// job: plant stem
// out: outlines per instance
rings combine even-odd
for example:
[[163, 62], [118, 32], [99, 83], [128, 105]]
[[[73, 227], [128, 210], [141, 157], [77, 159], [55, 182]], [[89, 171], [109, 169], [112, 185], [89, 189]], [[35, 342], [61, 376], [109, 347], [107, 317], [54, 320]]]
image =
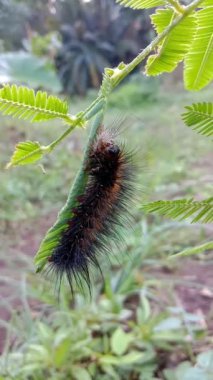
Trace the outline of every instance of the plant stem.
[[155, 49], [158, 45], [183, 19], [188, 16], [188, 14], [192, 12], [203, 0], [195, 0], [188, 6], [184, 9], [184, 13], [178, 15], [167, 28], [164, 29], [162, 33], [157, 36], [136, 58], [127, 65], [126, 65], [124, 69], [120, 70], [115, 70], [115, 74], [113, 74], [111, 78], [114, 81], [113, 85], [113, 89], [114, 88], [134, 69], [151, 53], [151, 51]]
[[[76, 120], [66, 131], [49, 145], [46, 148], [46, 149], [48, 153], [50, 152], [63, 140], [77, 127], [75, 126], [79, 126], [79, 122], [82, 123], [87, 120], [88, 120], [99, 111], [102, 109], [103, 109], [103, 105], [104, 101], [102, 97], [100, 95], [85, 111], [81, 113], [79, 118], [77, 117], [76, 116]], [[96, 110], [96, 112], [95, 113], [92, 111]]]
[[[98, 129], [100, 126], [102, 122], [104, 114], [104, 110], [103, 110], [97, 114], [95, 119], [91, 127], [90, 133], [86, 147], [84, 152], [84, 156], [82, 161], [81, 166], [74, 180], [74, 182], [71, 188], [67, 202], [73, 206], [73, 208], [76, 203], [76, 200], [77, 196], [81, 194], [85, 186], [85, 185], [87, 178], [87, 174], [84, 169], [86, 163], [90, 148], [97, 134]], [[66, 209], [66, 204], [65, 207]]]
[[184, 7], [180, 4], [178, 0], [167, 0], [177, 12], [178, 13], [183, 14], [185, 11], [185, 7]]
[[66, 136], [70, 134], [76, 126], [76, 123], [74, 124], [70, 127], [58, 138], [51, 143], [47, 148], [48, 148], [48, 152], [51, 152], [60, 142], [66, 138]]

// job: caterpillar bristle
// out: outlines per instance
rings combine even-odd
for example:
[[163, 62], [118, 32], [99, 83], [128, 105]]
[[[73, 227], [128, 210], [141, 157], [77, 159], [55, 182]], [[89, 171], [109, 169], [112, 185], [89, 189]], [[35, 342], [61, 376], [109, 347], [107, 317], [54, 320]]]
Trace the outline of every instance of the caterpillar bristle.
[[59, 290], [61, 285], [62, 279], [66, 275], [72, 294], [73, 292], [73, 283], [76, 282], [80, 288], [84, 288], [82, 281], [86, 283], [90, 293], [91, 291], [91, 283], [90, 266], [98, 268], [102, 274], [99, 256], [104, 254], [108, 256], [111, 252], [113, 244], [119, 246], [123, 239], [122, 228], [131, 223], [131, 217], [132, 205], [134, 201], [136, 172], [133, 160], [134, 152], [127, 152], [124, 144], [119, 144], [116, 140], [115, 135], [110, 131], [101, 126], [97, 137], [90, 149], [87, 162], [84, 169], [88, 175], [88, 181], [84, 193], [78, 196], [76, 200], [77, 204], [72, 211], [72, 217], [62, 235], [58, 245], [54, 250], [49, 259], [49, 269], [56, 274]]

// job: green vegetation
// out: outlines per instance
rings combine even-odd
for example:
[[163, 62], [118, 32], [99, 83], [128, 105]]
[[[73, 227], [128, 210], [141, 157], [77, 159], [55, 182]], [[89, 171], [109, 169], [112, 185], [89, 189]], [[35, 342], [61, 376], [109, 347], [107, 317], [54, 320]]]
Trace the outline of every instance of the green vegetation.
[[[153, 76], [172, 71], [183, 61], [184, 87], [189, 90], [203, 90], [213, 78], [212, 22], [212, 0], [196, 0], [185, 7], [176, 0], [120, 0], [116, 2], [139, 10], [160, 6], [150, 17], [157, 35], [151, 43], [129, 60], [124, 50], [125, 62], [116, 62], [117, 68], [105, 67], [99, 93], [91, 92], [86, 100], [72, 100], [70, 114], [67, 102], [40, 90], [36, 92], [23, 86], [7, 85], [0, 89], [0, 110], [3, 114], [4, 142], [1, 141], [2, 165], [11, 171], [4, 171], [1, 179], [2, 191], [1, 235], [2, 241], [1, 281], [3, 285], [2, 305], [12, 318], [9, 324], [2, 318], [1, 323], [7, 333], [0, 364], [0, 378], [4, 380], [82, 379], [151, 380], [210, 380], [212, 376], [212, 339], [208, 333], [211, 329], [211, 310], [212, 288], [211, 257], [202, 254], [212, 248], [209, 226], [199, 224], [212, 221], [212, 198], [209, 175], [210, 161], [210, 142], [206, 137], [212, 135], [212, 119], [211, 86], [197, 95], [184, 92], [178, 85], [169, 86], [168, 82], [135, 76], [127, 83], [120, 85], [146, 58], [145, 73]], [[92, 272], [93, 284], [93, 297], [80, 294], [78, 288], [72, 296], [63, 282], [60, 300], [54, 292], [52, 279], [45, 275], [47, 260], [58, 243], [87, 182], [87, 175], [84, 166], [91, 145], [96, 137], [97, 129], [101, 122], [111, 125], [118, 110], [128, 112], [126, 120], [129, 129], [123, 130], [129, 145], [140, 147], [137, 160], [141, 166], [139, 184], [143, 189], [134, 218], [133, 233], [128, 235], [127, 247], [114, 255], [108, 265], [104, 259], [101, 264], [104, 280], [97, 271]], [[98, 43], [105, 40], [96, 35], [96, 29], [88, 36], [84, 22], [73, 25], [72, 29], [74, 45], [70, 44], [68, 49], [65, 37], [61, 70], [65, 77], [66, 90], [83, 94], [90, 85], [97, 87], [100, 83], [100, 59], [110, 50], [113, 55], [119, 36], [111, 47]], [[47, 49], [37, 35], [35, 45], [29, 43], [28, 48], [48, 56], [54, 48]], [[26, 254], [34, 254], [45, 232], [51, 226], [41, 243], [35, 259], [37, 271], [45, 270], [42, 277], [34, 273], [32, 262]], [[49, 6], [27, 0], [33, 11], [41, 10], [47, 23]], [[6, 115], [19, 118], [16, 129]], [[105, 0], [93, 1], [100, 6], [98, 14], [104, 9]], [[15, 150], [9, 161], [8, 148], [15, 143]], [[28, 125], [29, 122], [46, 122], [42, 127]], [[185, 266], [180, 266], [179, 256], [186, 257]], [[111, 25], [111, 7], [109, 11], [106, 25]], [[80, 84], [75, 78], [83, 72]], [[42, 30], [46, 37], [55, 27], [51, 30]], [[200, 254], [196, 261], [188, 256]], [[72, 11], [81, 3], [76, 0]], [[79, 7], [81, 13], [89, 4]], [[25, 164], [32, 164], [30, 169], [24, 168]], [[187, 218], [197, 225], [187, 224]], [[69, 4], [64, 1], [65, 10]], [[95, 49], [91, 55], [91, 45]], [[72, 139], [67, 139], [73, 131]]]
[[[210, 258], [204, 263], [197, 261], [199, 272], [196, 284], [180, 274], [182, 261], [169, 261], [165, 258], [189, 246], [199, 244], [208, 237], [208, 229], [200, 226], [177, 222], [155, 216], [151, 217], [138, 211], [135, 216], [135, 223], [126, 248], [111, 258], [111, 264], [104, 263], [105, 283], [95, 272], [92, 299], [78, 294], [72, 299], [65, 285], [62, 290], [59, 304], [51, 281], [34, 274], [32, 259], [23, 254], [22, 240], [26, 239], [24, 251], [33, 254], [32, 239], [36, 239], [37, 246], [46, 228], [41, 226], [50, 223], [67, 198], [67, 191], [78, 167], [84, 144], [82, 130], [78, 130], [58, 147], [54, 154], [43, 161], [45, 175], [38, 166], [32, 165], [29, 171], [22, 166], [2, 172], [1, 205], [1, 242], [1, 256], [10, 270], [9, 276], [3, 271], [1, 277], [3, 284], [9, 282], [14, 297], [19, 298], [21, 312], [12, 312], [12, 320], [7, 326], [7, 340], [0, 363], [0, 374], [4, 380], [41, 380], [45, 377], [52, 379], [89, 379], [194, 380], [197, 373], [201, 374], [199, 380], [211, 379], [211, 364], [194, 366], [197, 353], [204, 349], [206, 357], [210, 354], [211, 339], [208, 335], [208, 326], [212, 313], [196, 313], [199, 303], [199, 293], [204, 286], [203, 280], [207, 275], [206, 269], [210, 264]], [[184, 112], [184, 104], [211, 99], [212, 88], [207, 89], [201, 94], [188, 94], [177, 86], [168, 87], [167, 82], [157, 85], [150, 80], [137, 77], [117, 90], [111, 98], [110, 112], [106, 114], [106, 122], [110, 125], [116, 115], [123, 113], [123, 93], [127, 95], [128, 107], [133, 112], [127, 115], [127, 127], [123, 134], [133, 148], [141, 141], [141, 149], [137, 154], [141, 169], [140, 182], [143, 192], [143, 199], [173, 198], [179, 196], [208, 198], [211, 194], [210, 183], [205, 178], [208, 172], [211, 144], [206, 138], [185, 127], [180, 115]], [[1, 167], [6, 166], [15, 141], [22, 139], [30, 140], [39, 139], [45, 146], [59, 134], [59, 123], [49, 121], [38, 129], [38, 125], [19, 121], [16, 129], [10, 119], [2, 118], [1, 129], [4, 139], [1, 143]], [[180, 289], [180, 283], [186, 290], [195, 285], [197, 290], [193, 306], [194, 312], [186, 311]], [[92, 92], [87, 99], [71, 103], [75, 114], [92, 102], [96, 94]], [[17, 282], [17, 264], [22, 268], [22, 280]], [[146, 98], [147, 88], [155, 88], [155, 94]], [[191, 273], [191, 262], [186, 261], [187, 273]], [[170, 366], [175, 367], [175, 371], [168, 370]], [[13, 302], [8, 300], [7, 308]], [[169, 275], [164, 274], [165, 267]], [[10, 343], [15, 340], [13, 348]], [[14, 241], [16, 246], [14, 255]], [[175, 91], [175, 100], [172, 95]], [[136, 95], [131, 97], [128, 93]]]

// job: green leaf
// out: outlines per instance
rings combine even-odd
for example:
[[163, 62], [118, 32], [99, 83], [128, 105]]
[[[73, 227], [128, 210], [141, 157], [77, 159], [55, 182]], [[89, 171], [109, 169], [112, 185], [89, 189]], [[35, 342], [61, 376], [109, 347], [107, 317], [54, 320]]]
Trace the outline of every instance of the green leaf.
[[197, 131], [199, 133], [206, 136], [212, 136], [213, 134], [213, 103], [210, 103], [205, 102], [201, 103], [195, 103], [190, 106], [186, 106], [187, 112], [186, 112], [182, 114], [182, 118], [186, 125]]
[[133, 337], [132, 334], [128, 333], [125, 333], [120, 327], [116, 329], [111, 338], [111, 346], [112, 350], [116, 355], [120, 355], [124, 354], [128, 347], [129, 343], [133, 341]]
[[192, 255], [201, 253], [206, 251], [209, 250], [213, 249], [213, 241], [210, 241], [198, 246], [190, 248], [188, 248], [176, 254], [169, 257], [169, 259], [177, 258], [182, 257], [187, 257]]
[[54, 96], [48, 96], [46, 92], [39, 91], [35, 94], [34, 90], [21, 86], [19, 87], [15, 85], [5, 85], [0, 91], [0, 110], [3, 114], [33, 122], [44, 121], [58, 118], [64, 120], [66, 123], [71, 124], [75, 121], [75, 118], [71, 118], [68, 114], [68, 107], [67, 103]]
[[100, 363], [103, 364], [109, 364], [118, 366], [129, 365], [137, 362], [141, 362], [141, 361], [145, 355], [145, 353], [136, 351], [133, 351], [121, 357], [117, 357], [112, 355], [103, 355], [100, 359]]
[[78, 366], [74, 365], [76, 366], [72, 366], [72, 373], [73, 379], [78, 380], [92, 380], [90, 375], [88, 371], [82, 367]]
[[201, 8], [209, 6], [213, 6], [213, 0], [206, 0], [204, 1], [200, 4], [200, 6]]
[[[170, 72], [174, 70], [178, 64], [178, 63], [182, 61], [190, 46], [195, 32], [195, 28], [196, 22], [195, 14], [191, 14], [183, 19], [164, 39], [159, 45], [158, 54], [150, 55], [147, 61], [146, 68], [146, 75], [158, 75], [164, 72]], [[158, 9], [155, 14], [151, 18], [152, 22], [158, 34], [162, 33], [163, 30], [172, 23], [177, 15], [173, 9]]]
[[54, 351], [54, 356], [53, 361], [55, 365], [59, 368], [62, 367], [63, 363], [65, 362], [69, 354], [69, 352], [71, 344], [70, 338], [65, 338], [58, 344]]
[[124, 7], [129, 7], [135, 9], [146, 9], [155, 7], [167, 4], [165, 0], [116, 0], [117, 3], [121, 3], [119, 4], [126, 6]]
[[186, 219], [191, 218], [191, 223], [199, 222], [200, 223], [211, 223], [213, 220], [213, 197], [202, 201], [195, 201], [192, 199], [186, 200], [188, 199], [182, 199], [171, 201], [165, 201], [161, 200], [141, 205], [143, 210], [149, 213], [155, 212], [170, 218], [175, 219], [182, 220]]
[[16, 146], [15, 150], [12, 157], [10, 161], [7, 165], [6, 167], [8, 170], [11, 166], [24, 165], [31, 164], [41, 159], [44, 153], [46, 147], [42, 147], [38, 142], [29, 141], [25, 141], [27, 142], [19, 142]]
[[191, 90], [199, 90], [206, 86], [213, 78], [213, 15], [213, 6], [212, 6], [199, 10], [201, 11], [196, 12], [197, 27], [195, 36], [189, 48], [189, 50], [185, 58], [184, 69], [184, 81], [186, 89]]

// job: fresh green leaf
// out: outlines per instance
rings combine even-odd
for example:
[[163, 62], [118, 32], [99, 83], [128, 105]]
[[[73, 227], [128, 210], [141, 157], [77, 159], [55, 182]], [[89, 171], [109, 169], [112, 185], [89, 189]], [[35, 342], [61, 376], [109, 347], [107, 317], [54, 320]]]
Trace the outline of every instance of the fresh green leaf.
[[26, 142], [19, 142], [16, 146], [15, 150], [11, 159], [9, 163], [8, 163], [6, 167], [8, 170], [11, 166], [24, 165], [31, 164], [41, 159], [44, 153], [46, 147], [42, 147], [38, 142], [28, 141], [24, 141]]
[[205, 102], [201, 103], [195, 103], [190, 106], [186, 106], [187, 112], [186, 112], [182, 114], [182, 118], [186, 125], [197, 131], [199, 133], [206, 136], [212, 136], [213, 134], [213, 103], [210, 103]]
[[90, 375], [88, 371], [84, 368], [79, 366], [74, 365], [76, 366], [72, 366], [72, 373], [73, 379], [78, 380], [92, 380]]
[[149, 213], [155, 212], [170, 218], [175, 219], [182, 220], [186, 219], [191, 218], [191, 223], [199, 222], [200, 223], [211, 223], [213, 220], [213, 198], [211, 198], [201, 201], [195, 201], [191, 199], [187, 200], [188, 199], [182, 199], [170, 201], [165, 201], [161, 200], [144, 204], [142, 206], [143, 210]]
[[68, 114], [68, 107], [67, 103], [54, 96], [48, 96], [46, 92], [39, 91], [35, 94], [34, 90], [21, 86], [19, 87], [15, 85], [5, 85], [0, 91], [0, 110], [3, 114], [33, 122], [44, 121], [58, 118], [64, 120], [66, 123], [71, 124], [75, 121], [75, 118], [70, 117]]
[[135, 9], [146, 9], [155, 7], [167, 4], [165, 0], [116, 0], [116, 2], [127, 7], [129, 7]]
[[176, 254], [169, 257], [170, 259], [182, 257], [187, 257], [192, 255], [201, 253], [206, 251], [209, 250], [213, 249], [213, 241], [210, 241], [198, 246], [190, 248], [188, 248]]
[[184, 79], [185, 87], [189, 90], [199, 90], [209, 84], [213, 78], [213, 15], [213, 6], [207, 7], [196, 12], [196, 16], [197, 24], [196, 32], [193, 40], [190, 46], [187, 54], [185, 58], [184, 73]]
[[[164, 39], [160, 44], [157, 54], [150, 55], [147, 61], [146, 68], [146, 75], [158, 75], [164, 72], [170, 72], [174, 70], [178, 64], [178, 63], [182, 61], [190, 46], [195, 32], [196, 19], [194, 14], [190, 14], [190, 15], [184, 18]], [[176, 14], [173, 9], [158, 9], [155, 14], [151, 18], [152, 22], [158, 34], [162, 33], [165, 28], [175, 20]]]
[[71, 343], [70, 338], [65, 338], [58, 344], [54, 351], [54, 356], [53, 361], [55, 365], [59, 368], [61, 367], [66, 360], [69, 354], [69, 351]]
[[206, 0], [204, 1], [200, 4], [200, 6], [201, 8], [209, 6], [213, 6], [213, 0]]
[[132, 334], [128, 333], [125, 333], [120, 327], [116, 329], [111, 338], [111, 346], [112, 350], [116, 355], [120, 355], [124, 354], [127, 349], [129, 344], [133, 341], [133, 337]]

